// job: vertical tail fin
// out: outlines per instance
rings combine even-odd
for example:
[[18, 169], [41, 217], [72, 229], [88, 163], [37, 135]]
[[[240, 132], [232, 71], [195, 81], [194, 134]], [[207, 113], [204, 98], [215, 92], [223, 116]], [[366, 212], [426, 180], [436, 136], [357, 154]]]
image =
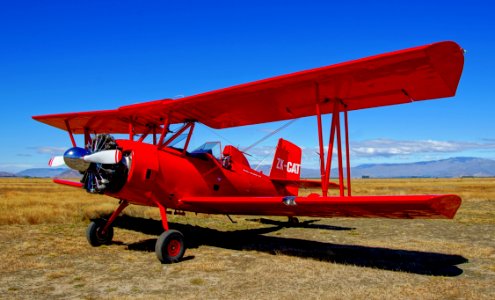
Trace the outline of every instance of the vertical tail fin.
[[[301, 159], [302, 153], [301, 148], [294, 144], [290, 142], [283, 139], [279, 139], [270, 173], [270, 178], [276, 180], [297, 181], [300, 179], [301, 165]], [[286, 185], [285, 188], [289, 194], [296, 195], [298, 194], [298, 185]]]

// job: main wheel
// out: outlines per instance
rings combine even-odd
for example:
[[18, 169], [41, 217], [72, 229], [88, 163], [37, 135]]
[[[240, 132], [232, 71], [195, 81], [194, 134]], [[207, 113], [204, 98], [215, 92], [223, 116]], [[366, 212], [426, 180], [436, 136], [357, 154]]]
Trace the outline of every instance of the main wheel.
[[155, 247], [155, 252], [157, 257], [160, 262], [167, 264], [171, 263], [175, 263], [181, 260], [185, 252], [185, 248], [184, 237], [180, 231], [174, 230], [170, 230], [163, 232], [157, 240]]
[[98, 219], [91, 222], [88, 227], [86, 231], [86, 236], [89, 244], [95, 247], [106, 244], [110, 244], [113, 238], [114, 232], [112, 225], [107, 230], [103, 235], [102, 230], [107, 222], [103, 219]]

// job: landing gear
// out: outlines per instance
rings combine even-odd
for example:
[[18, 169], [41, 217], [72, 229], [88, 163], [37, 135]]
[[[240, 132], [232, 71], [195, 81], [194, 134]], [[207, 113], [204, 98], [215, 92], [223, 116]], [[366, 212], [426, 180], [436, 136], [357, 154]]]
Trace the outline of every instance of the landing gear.
[[166, 264], [179, 262], [182, 258], [185, 252], [184, 236], [179, 231], [175, 230], [167, 230], [161, 234], [156, 243], [155, 248], [155, 252], [157, 257], [159, 261]]
[[86, 231], [86, 235], [87, 239], [91, 246], [95, 247], [106, 244], [110, 244], [112, 240], [114, 233], [112, 225], [117, 216], [121, 213], [123, 209], [130, 204], [126, 201], [121, 201], [119, 207], [113, 212], [108, 221], [103, 219], [98, 219], [91, 222], [88, 227]]
[[[159, 261], [166, 264], [179, 262], [184, 255], [186, 249], [183, 234], [176, 230], [169, 229], [168, 225], [166, 208], [159, 203], [157, 203], [162, 219], [162, 224], [165, 231], [159, 236], [155, 245], [155, 252]], [[86, 236], [89, 244], [95, 247], [102, 245], [111, 243], [114, 233], [112, 225], [115, 220], [125, 207], [126, 207], [130, 204], [126, 201], [121, 201], [119, 207], [113, 212], [108, 221], [103, 219], [98, 219], [91, 222], [86, 231]]]
[[107, 230], [103, 231], [107, 221], [103, 219], [98, 219], [91, 222], [88, 227], [86, 231], [86, 235], [87, 239], [91, 246], [95, 247], [106, 244], [110, 244], [112, 240], [114, 234], [113, 227], [109, 226]]
[[161, 263], [167, 264], [179, 262], [182, 258], [185, 252], [185, 248], [184, 237], [182, 233], [176, 230], [169, 229], [167, 217], [167, 212], [165, 207], [159, 203], [157, 203], [158, 208], [159, 207], [162, 220], [162, 225], [165, 231], [161, 234], [157, 241], [155, 245], [155, 252], [158, 259]]

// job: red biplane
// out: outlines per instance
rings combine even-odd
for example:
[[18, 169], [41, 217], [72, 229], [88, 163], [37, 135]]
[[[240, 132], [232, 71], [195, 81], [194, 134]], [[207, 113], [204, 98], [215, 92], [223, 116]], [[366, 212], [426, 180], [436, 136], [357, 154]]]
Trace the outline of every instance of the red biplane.
[[[50, 165], [64, 164], [84, 174], [81, 182], [54, 179], [55, 183], [84, 188], [87, 192], [104, 194], [120, 200], [120, 204], [108, 220], [92, 221], [87, 230], [88, 242], [94, 246], [110, 243], [113, 237], [112, 223], [125, 207], [131, 204], [159, 207], [164, 231], [156, 241], [156, 255], [162, 263], [178, 262], [183, 256], [185, 249], [184, 238], [180, 231], [169, 229], [166, 209], [210, 214], [287, 216], [294, 221], [297, 216], [328, 217], [437, 218], [453, 218], [461, 203], [460, 196], [449, 195], [352, 196], [349, 158], [348, 111], [454, 96], [461, 76], [464, 62], [464, 50], [455, 42], [441, 42], [427, 45], [253, 82], [175, 100], [167, 99], [126, 106], [111, 110], [35, 116], [35, 120], [67, 131], [73, 146], [63, 156], [52, 159]], [[299, 118], [314, 115], [317, 123], [321, 180], [305, 180], [300, 178], [301, 148], [280, 138], [269, 176], [252, 169], [243, 152], [230, 144], [221, 151], [219, 143], [206, 143], [193, 151], [188, 148], [196, 123], [219, 129]], [[332, 114], [327, 152], [323, 140], [322, 117], [326, 114]], [[336, 147], [338, 167], [338, 183], [332, 184], [329, 180], [334, 147]], [[299, 187], [321, 187], [321, 194], [298, 195]], [[84, 135], [84, 147], [77, 147], [74, 134]], [[327, 191], [333, 185], [338, 188], [338, 196], [330, 196]], [[174, 124], [183, 124], [177, 131], [171, 132], [169, 127]], [[109, 134], [124, 134], [128, 138], [116, 139]], [[175, 142], [185, 135], [182, 147], [177, 147]]]

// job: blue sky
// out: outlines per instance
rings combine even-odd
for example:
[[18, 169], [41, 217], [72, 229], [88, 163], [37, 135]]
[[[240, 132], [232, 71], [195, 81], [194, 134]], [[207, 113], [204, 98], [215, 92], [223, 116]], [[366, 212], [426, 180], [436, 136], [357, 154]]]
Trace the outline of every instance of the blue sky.
[[[48, 158], [71, 145], [65, 132], [31, 120], [32, 115], [105, 109], [156, 99], [180, 97], [283, 74], [444, 40], [454, 40], [467, 50], [463, 75], [455, 98], [359, 111], [349, 113], [352, 164], [384, 162], [404, 162], [439, 159], [457, 156], [474, 156], [495, 159], [495, 138], [493, 88], [495, 81], [495, 23], [493, 16], [494, 6], [491, 1], [454, 2], [450, 1], [143, 1], [23, 1], [2, 1], [0, 12], [0, 99], [3, 104], [0, 114], [2, 145], [0, 149], [0, 171], [18, 171], [26, 168], [46, 166]], [[281, 135], [304, 148], [304, 163], [308, 168], [317, 166], [315, 118], [304, 118], [297, 121], [253, 150], [251, 158], [255, 163], [271, 153]], [[284, 123], [272, 123], [213, 132], [200, 126], [192, 142], [197, 145], [207, 140], [219, 140], [239, 146], [247, 146]], [[272, 161], [270, 156], [263, 163]]]

